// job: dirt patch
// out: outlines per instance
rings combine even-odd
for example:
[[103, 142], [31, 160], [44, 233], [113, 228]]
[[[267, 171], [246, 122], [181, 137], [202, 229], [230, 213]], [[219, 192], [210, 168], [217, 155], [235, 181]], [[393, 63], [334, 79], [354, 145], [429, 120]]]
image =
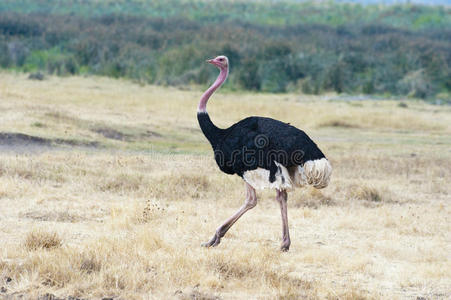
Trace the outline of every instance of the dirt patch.
[[102, 135], [106, 138], [123, 141], [130, 141], [132, 138], [132, 136], [121, 132], [112, 128], [106, 127], [97, 127], [99, 128], [94, 128], [90, 130], [101, 135]]
[[26, 146], [31, 144], [36, 145], [42, 145], [42, 146], [51, 144], [50, 140], [34, 136], [18, 133], [8, 133], [0, 132], [0, 145], [5, 145]]
[[161, 137], [162, 135], [156, 132], [148, 130], [144, 130], [137, 128], [124, 128], [124, 132], [107, 126], [98, 126], [91, 128], [91, 131], [101, 135], [105, 137], [105, 138], [129, 142], [140, 140], [146, 140], [157, 137]]
[[48, 212], [44, 211], [30, 211], [20, 215], [21, 217], [35, 220], [44, 221], [50, 221], [70, 223], [74, 223], [86, 220], [86, 218], [78, 215], [72, 214], [66, 211], [52, 211]]
[[49, 139], [25, 134], [19, 133], [0, 132], [0, 150], [9, 151], [7, 150], [18, 152], [31, 152], [39, 150], [48, 150], [59, 145], [79, 146], [84, 147], [100, 147], [99, 143], [95, 141], [83, 141], [68, 139]]
[[151, 139], [157, 137], [162, 137], [162, 135], [158, 133], [141, 127], [123, 126], [117, 126], [113, 127], [103, 123], [99, 122], [95, 122], [87, 120], [83, 120], [71, 115], [64, 112], [58, 111], [51, 111], [44, 114], [45, 119], [51, 119], [57, 122], [62, 123], [68, 123], [83, 129], [88, 129], [92, 132], [96, 133], [108, 139], [116, 140], [120, 141], [131, 142], [139, 140], [146, 140]]
[[140, 134], [140, 137], [143, 138], [162, 137], [162, 135], [156, 132], [148, 130], [144, 131], [146, 132]]
[[70, 139], [52, 139], [54, 140], [50, 140], [52, 145], [63, 145], [76, 146], [85, 147], [100, 148], [101, 146], [99, 142], [95, 141], [82, 141]]

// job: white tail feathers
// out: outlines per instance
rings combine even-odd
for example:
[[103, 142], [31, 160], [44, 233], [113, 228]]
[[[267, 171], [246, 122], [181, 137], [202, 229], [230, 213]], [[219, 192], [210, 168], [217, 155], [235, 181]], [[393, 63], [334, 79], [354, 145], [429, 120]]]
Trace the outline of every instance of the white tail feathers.
[[303, 166], [297, 166], [297, 172], [294, 173], [294, 183], [299, 186], [311, 185], [318, 189], [325, 188], [329, 183], [332, 171], [332, 168], [329, 162], [326, 158], [316, 160], [312, 160], [305, 162]]
[[311, 185], [318, 189], [324, 188], [328, 185], [332, 171], [332, 168], [329, 162], [326, 158], [315, 160], [306, 161], [303, 166], [294, 166], [288, 169], [279, 163], [275, 162], [278, 168], [278, 170], [275, 175], [275, 181], [270, 183], [269, 179], [270, 171], [262, 168], [244, 172], [243, 176], [244, 180], [256, 189], [262, 189], [267, 188], [283, 190], [289, 190], [297, 186], [301, 187], [307, 185]]
[[326, 158], [323, 158], [318, 160], [308, 161], [304, 163], [304, 170], [308, 185], [312, 185], [318, 189], [325, 188], [329, 184], [330, 178], [332, 172], [332, 168], [329, 162]]

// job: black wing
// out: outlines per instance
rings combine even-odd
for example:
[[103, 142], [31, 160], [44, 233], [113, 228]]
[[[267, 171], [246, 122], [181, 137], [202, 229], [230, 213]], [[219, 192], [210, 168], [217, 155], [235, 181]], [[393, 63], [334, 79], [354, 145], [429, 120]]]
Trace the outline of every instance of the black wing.
[[242, 176], [245, 171], [252, 170], [259, 168], [264, 168], [270, 171], [270, 182], [274, 181], [277, 168], [275, 161], [287, 167], [298, 165], [302, 165], [305, 161], [323, 158], [324, 154], [319, 149], [316, 145], [302, 130], [283, 122], [269, 118], [257, 117], [251, 117], [244, 119], [225, 130], [222, 139], [214, 146], [216, 162], [222, 171], [229, 174], [237, 174]]

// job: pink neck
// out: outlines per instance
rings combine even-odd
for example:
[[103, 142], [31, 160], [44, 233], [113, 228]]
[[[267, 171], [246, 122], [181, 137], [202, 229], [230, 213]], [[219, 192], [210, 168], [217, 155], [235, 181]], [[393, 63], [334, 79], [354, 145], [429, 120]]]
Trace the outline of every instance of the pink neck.
[[208, 101], [211, 96], [223, 83], [227, 78], [228, 74], [228, 68], [220, 68], [220, 73], [216, 80], [204, 93], [201, 98], [199, 103], [197, 112], [200, 113], [206, 113], [206, 106]]

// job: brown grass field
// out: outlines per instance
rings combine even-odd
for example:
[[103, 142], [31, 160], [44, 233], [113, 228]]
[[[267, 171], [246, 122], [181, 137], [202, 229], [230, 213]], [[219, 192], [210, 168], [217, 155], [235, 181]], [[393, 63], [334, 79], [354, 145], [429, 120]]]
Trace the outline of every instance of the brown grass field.
[[127, 81], [93, 77], [49, 78], [43, 81], [28, 80], [26, 75], [2, 72], [0, 80], [0, 298], [11, 299], [100, 298], [129, 299], [450, 299], [451, 292], [451, 107], [434, 106], [417, 101], [405, 101], [407, 108], [398, 101], [354, 101], [334, 100], [335, 95], [311, 96], [292, 94], [259, 94], [219, 91], [209, 103], [210, 116], [219, 126], [226, 127], [249, 115], [268, 116], [288, 122], [306, 131], [327, 155], [334, 169], [330, 186], [323, 190], [301, 189], [289, 193], [288, 211], [292, 242], [289, 253], [280, 253], [281, 217], [274, 190], [259, 192], [259, 205], [242, 217], [216, 248], [206, 249], [199, 245], [208, 240], [218, 225], [235, 211], [244, 201], [244, 183], [239, 177], [222, 174], [215, 164], [210, 146], [198, 127], [195, 110], [202, 90], [185, 90], [155, 86], [142, 86]]

